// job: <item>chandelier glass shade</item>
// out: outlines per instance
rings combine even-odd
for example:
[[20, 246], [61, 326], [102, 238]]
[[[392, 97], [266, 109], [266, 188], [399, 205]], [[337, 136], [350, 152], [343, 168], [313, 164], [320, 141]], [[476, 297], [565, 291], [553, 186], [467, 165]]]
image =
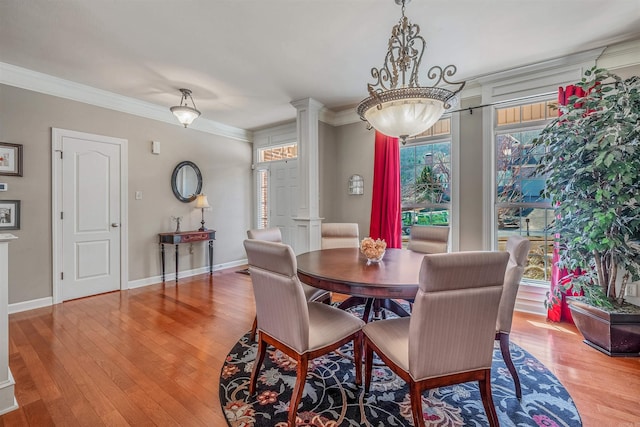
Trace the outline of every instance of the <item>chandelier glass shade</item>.
[[[357, 114], [372, 127], [385, 135], [400, 138], [404, 143], [406, 138], [424, 132], [440, 119], [445, 110], [451, 108], [457, 101], [456, 95], [463, 89], [465, 82], [453, 82], [448, 79], [458, 71], [454, 65], [444, 67], [434, 66], [429, 69], [426, 77], [434, 84], [430, 86], [420, 86], [418, 78], [419, 68], [426, 44], [418, 25], [412, 24], [404, 14], [405, 4], [410, 0], [395, 0], [396, 4], [402, 4], [402, 15], [398, 24], [393, 27], [384, 64], [381, 68], [372, 68], [371, 74], [376, 81], [368, 85], [369, 96], [357, 105]], [[438, 87], [439, 83], [446, 83], [454, 89]]]
[[[199, 117], [201, 113], [196, 108], [195, 104], [191, 95], [191, 90], [187, 89], [180, 89], [182, 96], [179, 106], [174, 106], [170, 108], [170, 111], [176, 116], [180, 123], [184, 125], [185, 128], [192, 123], [195, 119]], [[188, 106], [187, 98], [191, 100], [193, 107]]]

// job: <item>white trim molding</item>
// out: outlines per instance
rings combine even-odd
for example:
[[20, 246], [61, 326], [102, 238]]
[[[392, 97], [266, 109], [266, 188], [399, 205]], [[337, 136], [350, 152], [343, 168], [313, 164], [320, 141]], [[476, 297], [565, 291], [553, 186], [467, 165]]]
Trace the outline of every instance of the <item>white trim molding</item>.
[[0, 415], [12, 411], [18, 407], [14, 392], [14, 387], [15, 383], [9, 365], [9, 333], [8, 310], [8, 286], [9, 252], [8, 247], [9, 243], [18, 238], [11, 233], [0, 233]]
[[[0, 62], [0, 83], [28, 90], [84, 103], [129, 114], [172, 124], [178, 126], [182, 126], [175, 118], [168, 108], [111, 92], [56, 77], [46, 74], [15, 66], [7, 63]], [[188, 128], [245, 142], [252, 142], [253, 136], [251, 131], [230, 126], [204, 118], [200, 118]]]
[[62, 289], [63, 285], [61, 277], [63, 248], [62, 243], [62, 220], [59, 215], [62, 210], [62, 172], [61, 156], [63, 141], [65, 137], [84, 139], [118, 146], [120, 155], [120, 173], [119, 177], [120, 185], [120, 260], [120, 276], [119, 281], [121, 290], [127, 289], [128, 281], [128, 266], [129, 262], [128, 251], [128, 146], [128, 140], [124, 139], [55, 128], [51, 128], [51, 147], [52, 177], [51, 181], [52, 191], [52, 239], [53, 253], [52, 257], [53, 267], [53, 303], [58, 303], [63, 301]]

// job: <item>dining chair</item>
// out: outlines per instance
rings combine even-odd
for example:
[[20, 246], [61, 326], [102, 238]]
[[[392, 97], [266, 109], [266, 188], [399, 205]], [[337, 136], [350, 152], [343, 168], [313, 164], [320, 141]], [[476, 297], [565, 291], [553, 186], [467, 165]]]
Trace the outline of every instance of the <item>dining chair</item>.
[[[271, 227], [273, 228], [257, 229], [251, 229], [247, 230], [247, 235], [248, 239], [252, 239], [266, 241], [281, 243], [282, 239], [281, 230], [277, 227]], [[326, 304], [331, 304], [331, 293], [325, 290], [319, 289], [304, 283], [301, 284], [307, 301], [320, 301]], [[251, 341], [255, 338], [257, 327], [257, 316], [253, 322], [250, 333]]]
[[448, 242], [450, 230], [450, 226], [425, 226], [415, 225], [411, 227], [409, 240], [407, 248], [410, 250], [427, 254], [440, 253], [444, 253], [448, 251]]
[[296, 378], [288, 413], [288, 426], [294, 426], [298, 407], [305, 384], [309, 361], [339, 348], [350, 341], [353, 341], [356, 384], [361, 385], [361, 355], [362, 337], [361, 330], [364, 322], [346, 311], [318, 302], [308, 302], [297, 274], [297, 263], [295, 255], [290, 246], [280, 243], [255, 240], [244, 240], [244, 246], [247, 254], [256, 303], [258, 326], [258, 350], [251, 377], [249, 388], [250, 396], [255, 393], [258, 375], [265, 357], [268, 344], [297, 361]]
[[520, 400], [522, 395], [520, 381], [516, 370], [512, 360], [509, 348], [510, 336], [514, 309], [519, 286], [521, 280], [527, 263], [527, 259], [531, 244], [529, 240], [520, 236], [511, 236], [507, 241], [506, 246], [506, 250], [510, 257], [505, 273], [502, 296], [500, 301], [496, 326], [495, 340], [499, 340], [501, 353], [507, 367], [513, 379], [517, 398]]
[[414, 426], [423, 427], [422, 390], [473, 381], [478, 382], [483, 404], [490, 426], [498, 426], [498, 421], [491, 393], [491, 370], [496, 320], [509, 253], [497, 252], [464, 252], [424, 255], [419, 275], [419, 286], [412, 315], [407, 318], [396, 318], [368, 323], [363, 329], [365, 365], [365, 392], [368, 393], [371, 382], [374, 351], [392, 371], [409, 384], [410, 396]]
[[359, 238], [359, 231], [357, 223], [321, 223], [321, 249], [346, 248], [359, 247], [360, 243]]

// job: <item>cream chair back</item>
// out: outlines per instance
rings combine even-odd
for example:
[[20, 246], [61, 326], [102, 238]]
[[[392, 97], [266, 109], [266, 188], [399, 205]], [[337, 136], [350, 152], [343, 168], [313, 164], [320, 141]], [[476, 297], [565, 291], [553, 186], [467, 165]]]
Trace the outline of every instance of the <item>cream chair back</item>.
[[514, 309], [519, 285], [523, 275], [527, 261], [527, 259], [531, 244], [529, 240], [520, 236], [512, 236], [507, 240], [506, 249], [510, 256], [505, 274], [503, 290], [499, 308], [499, 312], [496, 327], [496, 332], [500, 332], [509, 333], [511, 329]]
[[309, 316], [306, 297], [297, 275], [297, 264], [294, 252], [290, 246], [281, 243], [249, 239], [244, 241], [244, 245], [248, 259], [250, 272], [253, 285], [256, 308], [258, 329], [264, 332], [300, 353], [306, 352], [309, 345]]
[[458, 252], [454, 253], [426, 255], [423, 260], [419, 276], [419, 288], [415, 300], [409, 326], [409, 345], [408, 360], [409, 372], [414, 380], [419, 380], [443, 375], [480, 369], [491, 369], [495, 326], [504, 277], [509, 255], [504, 252]]
[[253, 239], [266, 241], [277, 242], [282, 242], [282, 237], [280, 228], [275, 227], [270, 228], [260, 229], [251, 229], [247, 230], [247, 235], [248, 239]]
[[359, 238], [359, 231], [357, 223], [323, 223], [321, 226], [321, 249], [346, 248], [359, 247], [360, 243]]
[[450, 230], [450, 227], [446, 226], [421, 226], [415, 225], [411, 227], [408, 245], [408, 249], [414, 251], [428, 254], [443, 253], [448, 252], [448, 242]]

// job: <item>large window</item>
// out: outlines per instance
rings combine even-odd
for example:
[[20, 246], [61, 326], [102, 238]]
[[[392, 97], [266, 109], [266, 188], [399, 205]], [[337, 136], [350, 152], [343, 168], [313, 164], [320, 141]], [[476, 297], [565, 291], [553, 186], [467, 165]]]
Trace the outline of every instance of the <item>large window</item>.
[[408, 235], [411, 225], [449, 225], [450, 220], [451, 200], [451, 118], [446, 118], [441, 120], [424, 133], [408, 140], [406, 144], [400, 148], [402, 221], [403, 235]]
[[548, 200], [541, 196], [545, 183], [544, 177], [534, 177], [532, 173], [542, 157], [544, 147], [540, 147], [536, 151], [532, 150], [531, 142], [537, 137], [546, 123], [557, 114], [551, 101], [544, 100], [537, 102], [510, 106], [496, 109], [496, 119], [494, 139], [495, 155], [495, 192], [494, 221], [495, 237], [498, 249], [504, 250], [508, 238], [515, 234], [527, 237], [532, 242], [527, 266], [525, 267], [524, 278], [533, 281], [548, 282], [550, 278], [553, 244], [553, 236], [550, 230], [553, 220], [553, 211]]

